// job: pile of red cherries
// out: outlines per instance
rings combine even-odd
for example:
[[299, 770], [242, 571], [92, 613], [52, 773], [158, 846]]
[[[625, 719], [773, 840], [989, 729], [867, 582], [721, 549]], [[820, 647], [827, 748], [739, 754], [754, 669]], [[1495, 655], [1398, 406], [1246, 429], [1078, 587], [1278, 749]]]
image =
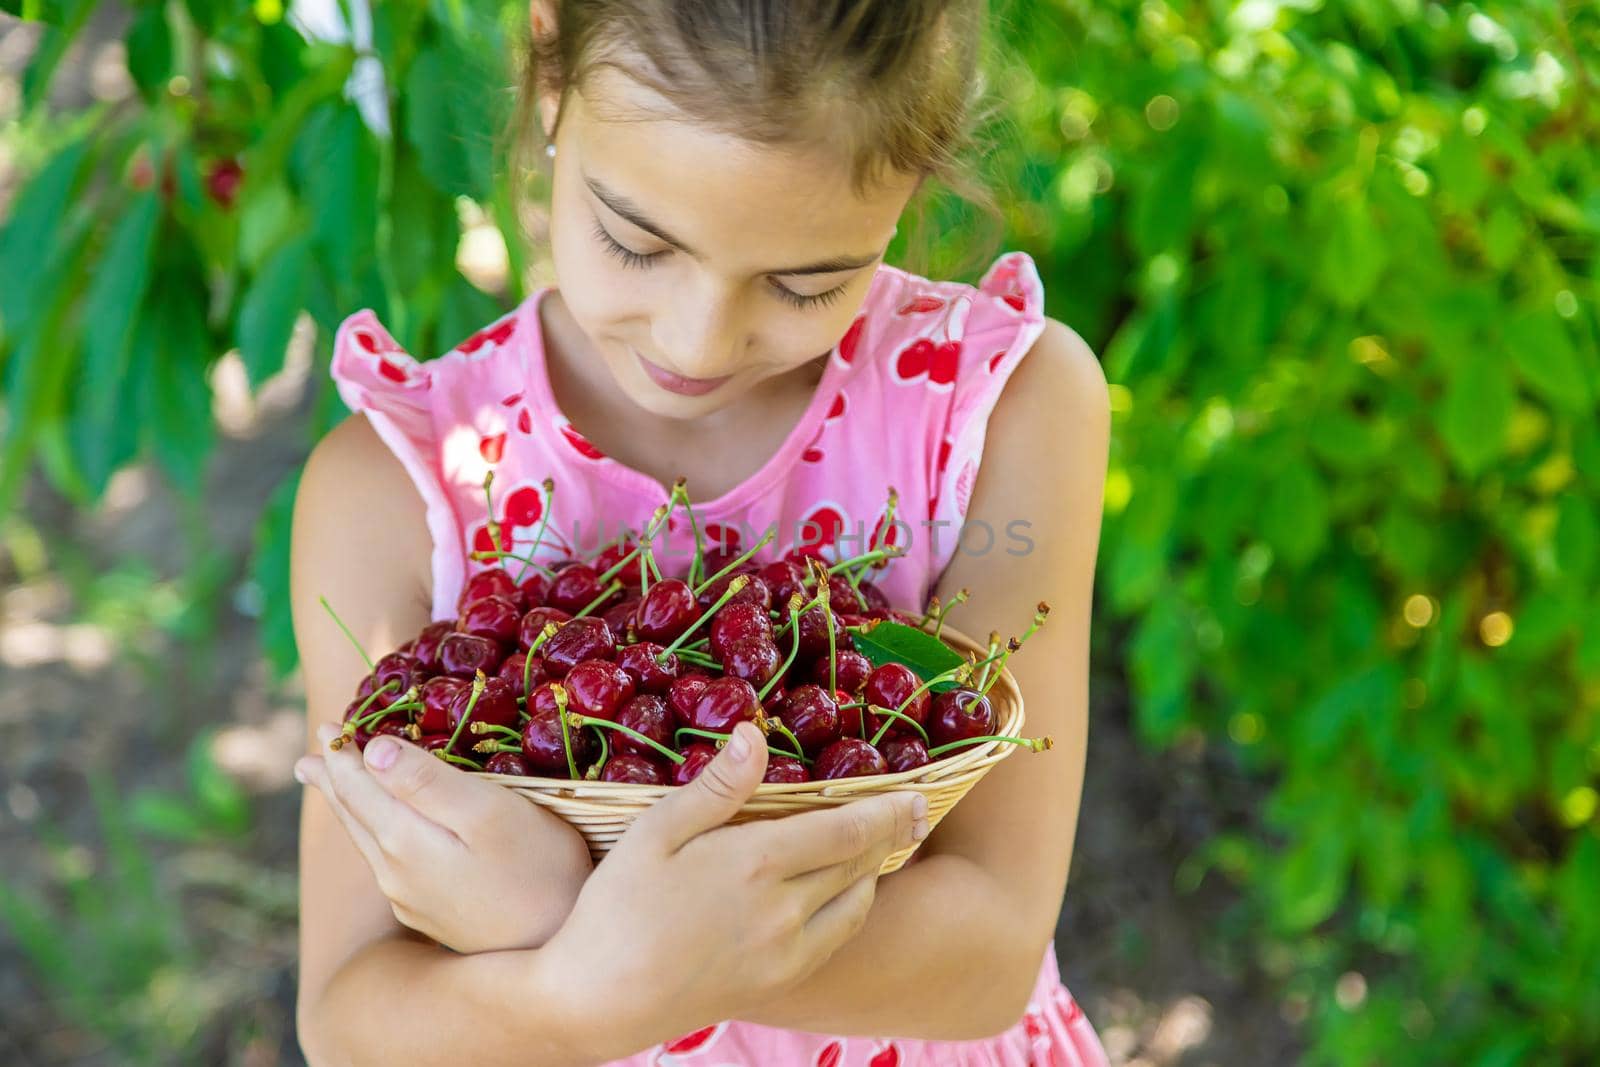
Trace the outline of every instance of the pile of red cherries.
[[771, 534], [743, 553], [699, 545], [684, 575], [664, 576], [651, 549], [655, 536], [678, 506], [693, 517], [682, 481], [644, 529], [586, 559], [547, 565], [505, 550], [472, 553], [494, 564], [470, 576], [460, 595], [455, 618], [435, 622], [374, 664], [349, 705], [333, 748], [387, 734], [405, 738], [466, 769], [509, 775], [660, 785], [688, 783], [706, 766], [740, 720], [760, 727], [769, 748], [766, 782], [793, 783], [910, 771], [984, 741], [999, 740], [1039, 750], [1051, 741], [1000, 735], [989, 693], [1007, 659], [1045, 618], [1044, 604], [1025, 635], [1005, 642], [991, 634], [988, 651], [926, 677], [882, 654], [882, 642], [868, 639], [882, 626], [938, 633], [947, 609], [966, 598], [963, 592], [919, 617], [895, 610], [868, 575], [898, 553], [889, 545], [832, 564], [802, 549], [767, 563], [755, 560]]

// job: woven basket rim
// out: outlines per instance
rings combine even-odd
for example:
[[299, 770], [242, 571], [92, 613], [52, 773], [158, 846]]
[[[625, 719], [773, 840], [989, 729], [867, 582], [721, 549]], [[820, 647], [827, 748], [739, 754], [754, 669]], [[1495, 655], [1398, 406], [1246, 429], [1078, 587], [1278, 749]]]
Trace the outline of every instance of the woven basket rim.
[[[1012, 753], [1019, 746], [1001, 741], [987, 741], [930, 763], [901, 772], [796, 783], [763, 783], [756, 787], [752, 799], [769, 796], [832, 797], [878, 792], [909, 784], [941, 785], [976, 771], [985, 771]], [[673, 785], [589, 781], [539, 776], [510, 776], [484, 771], [467, 772], [520, 792], [536, 792], [560, 799], [648, 803], [680, 787]], [[1024, 702], [1018, 684], [1008, 668], [1002, 668], [989, 693], [1001, 692], [1005, 713], [996, 730], [1000, 734], [1018, 736], [1025, 722]], [[945, 625], [939, 636], [948, 643], [982, 655], [988, 649], [961, 631]]]

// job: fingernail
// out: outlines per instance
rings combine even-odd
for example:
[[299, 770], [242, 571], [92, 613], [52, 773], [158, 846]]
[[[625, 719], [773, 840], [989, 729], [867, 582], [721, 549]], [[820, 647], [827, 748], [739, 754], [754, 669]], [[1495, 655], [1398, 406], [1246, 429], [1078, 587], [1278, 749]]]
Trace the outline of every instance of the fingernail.
[[915, 822], [913, 828], [913, 835], [915, 840], [920, 841], [926, 838], [931, 830], [928, 821], [923, 818], [918, 818]]
[[399, 753], [398, 744], [390, 738], [384, 737], [378, 737], [369, 742], [364, 751], [366, 764], [371, 767], [378, 770], [384, 770], [394, 765]]
[[296, 780], [302, 784], [309, 784], [309, 778], [305, 770], [304, 761], [302, 760], [296, 762], [293, 767], [293, 775]]
[[742, 761], [748, 757], [751, 751], [751, 747], [748, 737], [748, 731], [740, 727], [736, 727], [733, 731], [727, 746], [728, 751], [734, 760]]
[[914, 818], [920, 820], [925, 819], [927, 813], [928, 805], [926, 796], [918, 792], [914, 797], [912, 804], [912, 811]]

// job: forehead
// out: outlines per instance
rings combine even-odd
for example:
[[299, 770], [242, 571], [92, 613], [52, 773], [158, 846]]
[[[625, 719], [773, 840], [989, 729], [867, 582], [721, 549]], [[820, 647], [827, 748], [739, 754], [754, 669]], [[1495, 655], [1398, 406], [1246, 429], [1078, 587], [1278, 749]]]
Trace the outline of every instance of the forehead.
[[858, 192], [851, 185], [851, 161], [845, 152], [825, 144], [766, 145], [751, 141], [690, 118], [647, 86], [610, 67], [599, 67], [570, 95], [564, 123], [570, 121], [583, 173], [626, 197], [656, 223], [707, 257], [729, 264], [773, 265], [835, 254], [856, 254], [876, 250], [903, 210], [916, 184], [912, 176], [898, 175]]

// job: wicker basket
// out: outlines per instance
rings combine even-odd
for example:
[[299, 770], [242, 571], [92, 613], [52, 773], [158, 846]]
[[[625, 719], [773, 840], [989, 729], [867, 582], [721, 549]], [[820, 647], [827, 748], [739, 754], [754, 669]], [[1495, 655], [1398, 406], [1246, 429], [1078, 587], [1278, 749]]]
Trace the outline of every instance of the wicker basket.
[[[927, 797], [929, 828], [935, 827], [970, 788], [1017, 746], [989, 740], [913, 770], [889, 774], [792, 784], [763, 783], [732, 822], [770, 818], [844, 804], [854, 799], [892, 790], [915, 790]], [[539, 777], [515, 777], [478, 772], [481, 776], [511, 789], [562, 817], [584, 836], [597, 863], [642, 810], [677, 787], [625, 783], [587, 782]], [[1011, 672], [1003, 670], [987, 695], [994, 707], [1000, 734], [1018, 736], [1024, 724], [1023, 700]], [[954, 648], [983, 655], [985, 648], [947, 627], [941, 635]], [[888, 855], [879, 871], [885, 875], [901, 868], [920, 842]]]

